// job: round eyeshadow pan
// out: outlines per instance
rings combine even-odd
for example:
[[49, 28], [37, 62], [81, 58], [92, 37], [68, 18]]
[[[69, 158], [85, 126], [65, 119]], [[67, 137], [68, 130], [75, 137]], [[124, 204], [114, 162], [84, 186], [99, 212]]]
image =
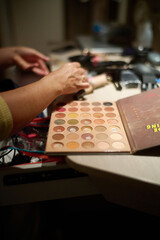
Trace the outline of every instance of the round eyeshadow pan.
[[116, 140], [121, 140], [122, 139], [122, 135], [118, 133], [114, 133], [110, 135], [111, 139]]
[[82, 122], [80, 123], [85, 124], [90, 124], [92, 121], [89, 119], [84, 119], [80, 121]]
[[109, 117], [113, 118], [117, 116], [116, 115], [115, 113], [108, 113], [107, 112], [106, 117], [107, 117], [111, 118]]
[[81, 102], [80, 105], [83, 106], [88, 106], [90, 104], [87, 102]]
[[114, 104], [110, 102], [104, 102], [103, 105], [106, 106], [112, 106]]
[[112, 107], [105, 107], [104, 110], [106, 111], [110, 111], [108, 112], [113, 111], [114, 111], [114, 108]]
[[72, 101], [74, 102], [72, 102], [67, 105], [72, 106], [77, 106], [78, 104], [79, 103]]
[[72, 108], [68, 108], [68, 111], [73, 112], [77, 112], [78, 110], [78, 108], [74, 107], [70, 107]]
[[75, 119], [71, 119], [66, 122], [71, 125], [75, 125], [78, 124], [79, 121]]
[[104, 124], [106, 122], [102, 119], [95, 119], [94, 122], [96, 124]]
[[66, 108], [62, 107], [58, 107], [56, 110], [56, 111], [61, 112], [65, 112], [66, 110]]
[[93, 110], [93, 111], [98, 112], [102, 111], [102, 108], [98, 107], [94, 107]]
[[102, 104], [99, 102], [92, 102], [92, 105], [95, 106], [100, 106]]
[[63, 125], [65, 122], [66, 121], [62, 119], [58, 119], [53, 122], [57, 125]]
[[114, 119], [109, 119], [107, 120], [108, 124], [114, 124], [118, 123], [118, 120]]
[[58, 132], [62, 132], [66, 129], [62, 126], [57, 126], [53, 128], [53, 131]]
[[97, 132], [104, 132], [107, 128], [104, 126], [96, 126], [95, 129]]
[[116, 149], [119, 149], [120, 150], [124, 148], [125, 147], [124, 143], [120, 142], [115, 142], [111, 145]]
[[86, 107], [84, 107], [79, 109], [83, 112], [89, 112], [90, 110], [90, 108]]
[[96, 133], [96, 138], [100, 140], [106, 140], [108, 137], [108, 135], [104, 133], [98, 133], [97, 135]]
[[94, 146], [95, 146], [93, 142], [83, 142], [82, 145], [83, 148], [88, 149], [94, 148]]
[[70, 133], [67, 135], [67, 139], [71, 140], [75, 140], [79, 138], [79, 135], [75, 133]]
[[96, 118], [100, 118], [104, 116], [104, 114], [102, 113], [95, 113], [92, 115]]
[[109, 129], [111, 132], [118, 132], [120, 129], [120, 127], [119, 127], [115, 125], [116, 126], [110, 126]]
[[84, 126], [80, 129], [84, 132], [90, 132], [94, 129], [92, 127], [88, 126]]
[[69, 113], [68, 116], [68, 118], [77, 118], [78, 116], [78, 114], [76, 113]]
[[109, 144], [106, 142], [105, 142], [101, 141], [103, 142], [98, 142], [97, 145], [97, 147], [103, 150], [107, 150], [109, 148]]
[[52, 137], [52, 139], [57, 140], [61, 140], [65, 137], [64, 136], [63, 134], [54, 134]]
[[67, 128], [68, 131], [74, 133], [72, 132], [76, 132], [80, 129], [76, 126], [71, 126]]
[[85, 118], [90, 118], [91, 116], [91, 114], [87, 113], [82, 113], [81, 112], [80, 117]]
[[82, 137], [81, 135], [82, 139], [86, 140], [90, 140], [93, 139], [93, 135], [89, 133], [84, 133], [83, 135], [82, 133]]
[[60, 142], [56, 142], [52, 143], [51, 147], [54, 149], [60, 149], [64, 147], [64, 144]]
[[79, 143], [75, 142], [68, 142], [66, 145], [66, 146], [68, 149], [72, 149], [73, 150], [78, 148], [79, 147]]
[[57, 113], [55, 116], [55, 117], [60, 118], [64, 118], [66, 115], [63, 113]]

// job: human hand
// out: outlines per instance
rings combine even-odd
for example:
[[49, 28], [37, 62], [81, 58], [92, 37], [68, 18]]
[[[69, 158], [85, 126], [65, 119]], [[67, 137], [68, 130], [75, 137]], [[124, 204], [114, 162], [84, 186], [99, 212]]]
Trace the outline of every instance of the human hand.
[[49, 71], [45, 63], [45, 62], [49, 61], [49, 58], [44, 55], [38, 51], [32, 48], [26, 47], [15, 47], [13, 56], [13, 60], [14, 64], [18, 65], [19, 66], [25, 71], [31, 71], [36, 74], [42, 76], [48, 75]]
[[[60, 92], [60, 96], [62, 94], [70, 94], [78, 91], [82, 89], [88, 88], [89, 86], [88, 78], [85, 71], [78, 62], [75, 62], [71, 63], [67, 63], [65, 64], [60, 68], [58, 70], [51, 73], [50, 76], [52, 79], [52, 76], [57, 79], [55, 83], [54, 81], [54, 87]], [[52, 83], [53, 85], [53, 80]]]

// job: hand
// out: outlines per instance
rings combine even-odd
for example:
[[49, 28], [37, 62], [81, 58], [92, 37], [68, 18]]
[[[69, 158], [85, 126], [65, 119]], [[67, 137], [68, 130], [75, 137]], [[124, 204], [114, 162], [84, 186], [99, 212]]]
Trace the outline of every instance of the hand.
[[14, 53], [13, 56], [13, 61], [16, 65], [20, 66], [23, 70], [27, 71], [31, 71], [38, 75], [43, 76], [47, 75], [49, 72], [49, 71], [45, 63], [45, 62], [49, 61], [49, 58], [44, 55], [36, 50], [31, 48], [25, 47], [15, 47]]
[[54, 84], [54, 88], [58, 90], [60, 93], [61, 94], [68, 94], [76, 92], [82, 89], [88, 88], [89, 86], [88, 79], [85, 71], [78, 62], [75, 62], [71, 63], [67, 63], [65, 64], [59, 69], [58, 70], [51, 73], [46, 77], [51, 77], [52, 80], [52, 76], [57, 79], [57, 81], [53, 83], [53, 79], [52, 81], [52, 84]]

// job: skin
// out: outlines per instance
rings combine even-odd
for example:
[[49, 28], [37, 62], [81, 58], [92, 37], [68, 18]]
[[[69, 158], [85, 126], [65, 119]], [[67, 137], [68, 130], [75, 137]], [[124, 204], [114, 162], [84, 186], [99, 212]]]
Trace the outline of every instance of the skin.
[[0, 49], [0, 68], [1, 70], [11, 66], [16, 65], [18, 66], [25, 71], [29, 71], [33, 72], [38, 75], [43, 76], [47, 75], [49, 72], [48, 68], [46, 66], [45, 62], [49, 62], [49, 58], [38, 51], [34, 49], [26, 47], [6, 47]]
[[[8, 105], [12, 115], [13, 121], [13, 128], [10, 134], [11, 135], [19, 131], [48, 106], [54, 99], [63, 94], [68, 94], [76, 92], [82, 89], [88, 88], [89, 86], [88, 80], [85, 74], [85, 69], [81, 68], [80, 64], [75, 62], [76, 63], [67, 63], [62, 67], [56, 71], [47, 74], [38, 81], [20, 88], [15, 89], [10, 91], [0, 93], [0, 94]], [[12, 59], [5, 58], [5, 65], [6, 67], [15, 64], [15, 56], [12, 55]], [[29, 60], [29, 64], [34, 65], [30, 68], [35, 72], [37, 72], [37, 67], [45, 72], [45, 69], [40, 64], [35, 66], [35, 61], [31, 64]], [[16, 61], [21, 58], [16, 56]], [[4, 62], [0, 60], [0, 64]], [[24, 61], [20, 61], [20, 64]], [[23, 66], [27, 66], [25, 63]]]

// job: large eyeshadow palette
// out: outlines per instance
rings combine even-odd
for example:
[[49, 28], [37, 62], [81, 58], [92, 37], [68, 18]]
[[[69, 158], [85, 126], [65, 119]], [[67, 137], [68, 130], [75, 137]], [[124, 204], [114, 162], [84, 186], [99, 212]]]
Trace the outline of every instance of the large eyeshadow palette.
[[48, 140], [46, 152], [51, 153], [56, 152], [66, 153], [70, 152], [75, 153], [79, 152], [86, 153], [91, 152], [93, 153], [121, 151], [125, 152], [130, 150], [124, 129], [120, 119], [120, 115], [114, 102], [101, 102], [97, 101], [93, 102], [83, 101], [74, 101], [64, 105], [62, 102], [56, 105], [51, 117], [50, 128], [48, 136]]
[[47, 140], [46, 147], [46, 154], [56, 155], [59, 154], [82, 154], [128, 153], [134, 153], [138, 151], [150, 148], [155, 146], [159, 146], [160, 140], [160, 123], [159, 119], [160, 105], [160, 89], [155, 89], [137, 95], [119, 100], [117, 102], [105, 101], [73, 101], [66, 103], [59, 102], [53, 106]]

